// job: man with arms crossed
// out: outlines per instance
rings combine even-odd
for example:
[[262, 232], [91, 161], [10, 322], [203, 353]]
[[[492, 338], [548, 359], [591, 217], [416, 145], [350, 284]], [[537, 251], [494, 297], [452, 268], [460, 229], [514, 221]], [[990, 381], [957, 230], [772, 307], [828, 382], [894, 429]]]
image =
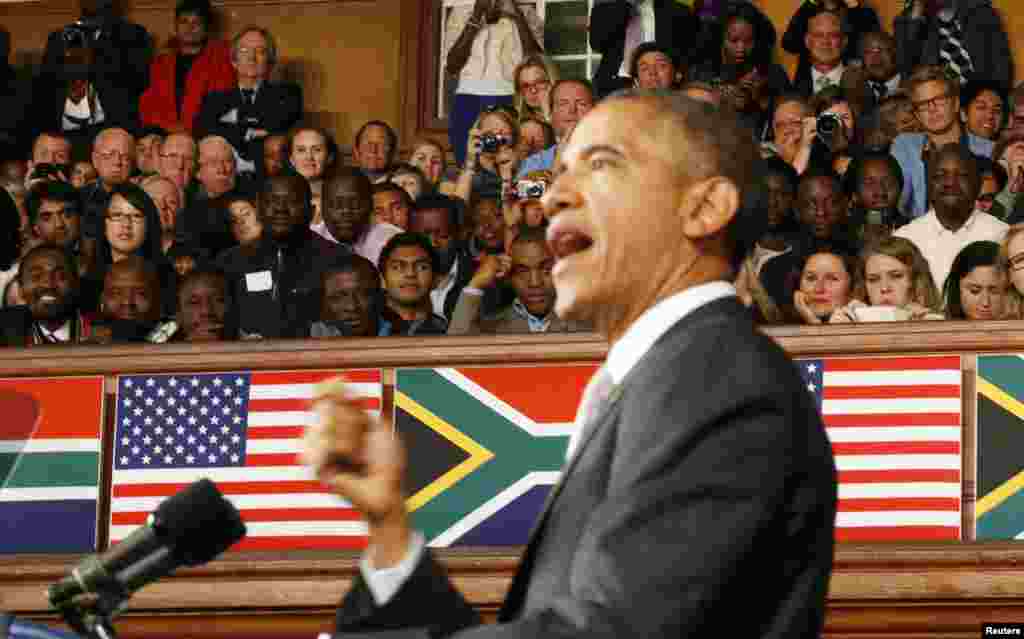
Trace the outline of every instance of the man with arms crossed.
[[758, 332], [729, 282], [743, 252], [735, 248], [755, 212], [742, 204], [757, 153], [753, 141], [734, 117], [686, 97], [642, 93], [606, 99], [581, 121], [560, 157], [556, 180], [542, 201], [551, 220], [547, 235], [557, 260], [552, 272], [557, 292], [556, 311], [561, 318], [591, 320], [611, 343], [606, 361], [585, 390], [563, 473], [537, 523], [495, 625], [480, 626], [478, 616], [453, 587], [409, 521], [401, 488], [406, 452], [389, 427], [368, 417], [335, 385], [316, 394], [322, 421], [308, 430], [304, 456], [323, 482], [365, 514], [371, 543], [357, 580], [338, 610], [338, 631], [349, 633], [408, 628], [407, 636], [442, 636], [466, 629], [461, 637], [735, 637], [810, 638], [820, 635], [832, 558], [836, 491], [835, 463], [818, 412], [795, 367], [776, 344]]

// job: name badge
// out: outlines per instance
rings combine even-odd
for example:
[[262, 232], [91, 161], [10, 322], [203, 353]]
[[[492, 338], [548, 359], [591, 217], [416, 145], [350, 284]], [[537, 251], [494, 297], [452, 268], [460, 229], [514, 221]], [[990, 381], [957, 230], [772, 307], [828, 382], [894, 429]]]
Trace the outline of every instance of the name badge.
[[273, 288], [273, 281], [271, 272], [267, 269], [262, 271], [246, 273], [246, 287], [248, 292], [257, 292], [268, 291]]

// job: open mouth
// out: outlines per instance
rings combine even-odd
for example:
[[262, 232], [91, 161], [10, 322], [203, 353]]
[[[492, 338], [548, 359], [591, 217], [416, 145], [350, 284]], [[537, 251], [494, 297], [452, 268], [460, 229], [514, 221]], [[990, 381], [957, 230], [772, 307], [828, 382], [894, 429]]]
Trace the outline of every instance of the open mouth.
[[559, 261], [590, 249], [594, 243], [594, 239], [580, 227], [567, 220], [556, 217], [548, 228], [546, 233], [548, 246], [555, 258]]

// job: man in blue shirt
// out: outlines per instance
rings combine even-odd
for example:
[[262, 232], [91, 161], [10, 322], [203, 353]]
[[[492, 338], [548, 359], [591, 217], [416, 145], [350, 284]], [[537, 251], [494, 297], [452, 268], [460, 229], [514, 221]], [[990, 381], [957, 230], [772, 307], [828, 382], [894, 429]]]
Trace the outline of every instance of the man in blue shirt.
[[949, 143], [961, 143], [977, 156], [992, 157], [993, 142], [968, 133], [960, 122], [959, 83], [948, 76], [943, 68], [938, 66], [924, 66], [915, 71], [909, 80], [909, 90], [915, 115], [923, 129], [924, 133], [903, 133], [896, 137], [891, 146], [891, 154], [898, 160], [904, 176], [900, 208], [908, 217], [917, 218], [928, 212], [927, 170], [926, 163], [931, 153]]
[[549, 96], [551, 111], [551, 123], [556, 133], [557, 143], [549, 148], [529, 156], [520, 166], [516, 179], [520, 179], [533, 170], [551, 170], [560, 144], [564, 143], [579, 120], [590, 110], [594, 102], [592, 85], [587, 80], [563, 79], [556, 83], [550, 91]]

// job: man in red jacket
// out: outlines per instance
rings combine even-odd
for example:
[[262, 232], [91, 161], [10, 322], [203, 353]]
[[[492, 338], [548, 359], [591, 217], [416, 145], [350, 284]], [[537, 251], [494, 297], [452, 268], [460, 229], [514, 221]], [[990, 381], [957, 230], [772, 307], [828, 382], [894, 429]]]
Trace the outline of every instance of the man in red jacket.
[[235, 72], [230, 59], [230, 48], [226, 42], [208, 40], [212, 11], [209, 0], [180, 0], [175, 11], [175, 34], [170, 43], [172, 50], [158, 56], [153, 60], [150, 71], [150, 85], [140, 98], [140, 114], [143, 125], [157, 125], [171, 132], [191, 132], [203, 98], [208, 92], [232, 88], [236, 83]]

